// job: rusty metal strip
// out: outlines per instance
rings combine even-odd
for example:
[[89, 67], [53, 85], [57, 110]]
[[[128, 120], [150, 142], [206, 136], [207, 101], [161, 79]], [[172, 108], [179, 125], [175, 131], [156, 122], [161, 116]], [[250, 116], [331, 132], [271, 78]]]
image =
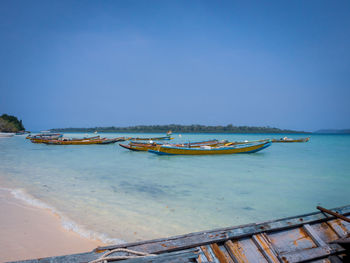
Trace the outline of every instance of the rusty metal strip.
[[263, 234], [253, 235], [252, 238], [254, 242], [262, 253], [269, 263], [280, 263], [279, 259], [278, 258], [278, 254], [276, 250], [274, 248], [268, 237], [265, 233], [261, 233]]
[[341, 214], [338, 213], [327, 209], [319, 206], [317, 206], [317, 210], [318, 209], [323, 212], [329, 214], [345, 221], [349, 223], [350, 223], [350, 219]]

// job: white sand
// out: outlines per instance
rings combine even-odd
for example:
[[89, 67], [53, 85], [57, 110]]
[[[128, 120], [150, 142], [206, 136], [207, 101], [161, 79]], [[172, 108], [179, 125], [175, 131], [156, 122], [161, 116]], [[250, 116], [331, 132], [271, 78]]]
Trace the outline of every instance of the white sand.
[[77, 233], [64, 229], [61, 224], [60, 219], [48, 209], [44, 209], [33, 207], [20, 200], [14, 198], [9, 191], [0, 190], [0, 262], [29, 259], [85, 252], [90, 251], [99, 246], [106, 245], [101, 242], [81, 237]]

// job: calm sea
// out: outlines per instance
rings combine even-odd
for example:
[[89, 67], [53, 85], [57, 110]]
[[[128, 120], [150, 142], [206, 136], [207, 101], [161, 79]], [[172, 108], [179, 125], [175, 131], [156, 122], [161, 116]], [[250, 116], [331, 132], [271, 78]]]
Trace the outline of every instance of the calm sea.
[[[131, 241], [175, 235], [190, 232], [262, 221], [315, 211], [317, 204], [330, 208], [350, 204], [350, 135], [312, 135], [308, 143], [275, 144], [260, 152], [252, 154], [205, 156], [159, 156], [144, 152], [132, 152], [122, 148], [117, 144], [105, 145], [60, 146], [31, 143], [22, 136], [7, 138], [0, 138], [0, 182], [2, 190], [9, 189], [17, 197], [37, 206], [49, 208], [61, 216], [63, 226], [86, 236], [102, 239], [107, 242]], [[286, 135], [246, 134], [182, 134], [181, 138], [175, 133], [176, 142], [199, 141], [217, 138], [233, 141], [283, 137]], [[107, 137], [132, 136], [160, 136], [164, 134], [110, 134], [102, 134]], [[82, 137], [86, 134], [65, 134], [67, 136]], [[292, 135], [293, 138], [303, 137], [305, 135]]]

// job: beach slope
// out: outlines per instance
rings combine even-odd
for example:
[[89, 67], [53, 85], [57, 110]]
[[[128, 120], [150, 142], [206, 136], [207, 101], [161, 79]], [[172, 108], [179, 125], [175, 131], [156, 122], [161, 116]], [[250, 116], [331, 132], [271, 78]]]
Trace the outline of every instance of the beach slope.
[[7, 190], [0, 189], [0, 262], [39, 258], [90, 251], [99, 246], [105, 245], [103, 243], [95, 240], [91, 240], [80, 236], [75, 232], [66, 230], [61, 224], [60, 218], [49, 210], [31, 206], [22, 201], [17, 199]]

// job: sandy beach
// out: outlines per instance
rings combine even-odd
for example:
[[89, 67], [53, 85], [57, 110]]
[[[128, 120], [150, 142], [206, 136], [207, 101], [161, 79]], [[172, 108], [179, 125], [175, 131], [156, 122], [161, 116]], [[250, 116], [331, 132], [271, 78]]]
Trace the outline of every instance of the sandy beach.
[[31, 206], [22, 201], [15, 198], [9, 190], [0, 189], [0, 262], [12, 261], [62, 255], [90, 251], [99, 246], [105, 245], [102, 242], [81, 237], [77, 233], [64, 229], [60, 222], [60, 218], [49, 210]]

